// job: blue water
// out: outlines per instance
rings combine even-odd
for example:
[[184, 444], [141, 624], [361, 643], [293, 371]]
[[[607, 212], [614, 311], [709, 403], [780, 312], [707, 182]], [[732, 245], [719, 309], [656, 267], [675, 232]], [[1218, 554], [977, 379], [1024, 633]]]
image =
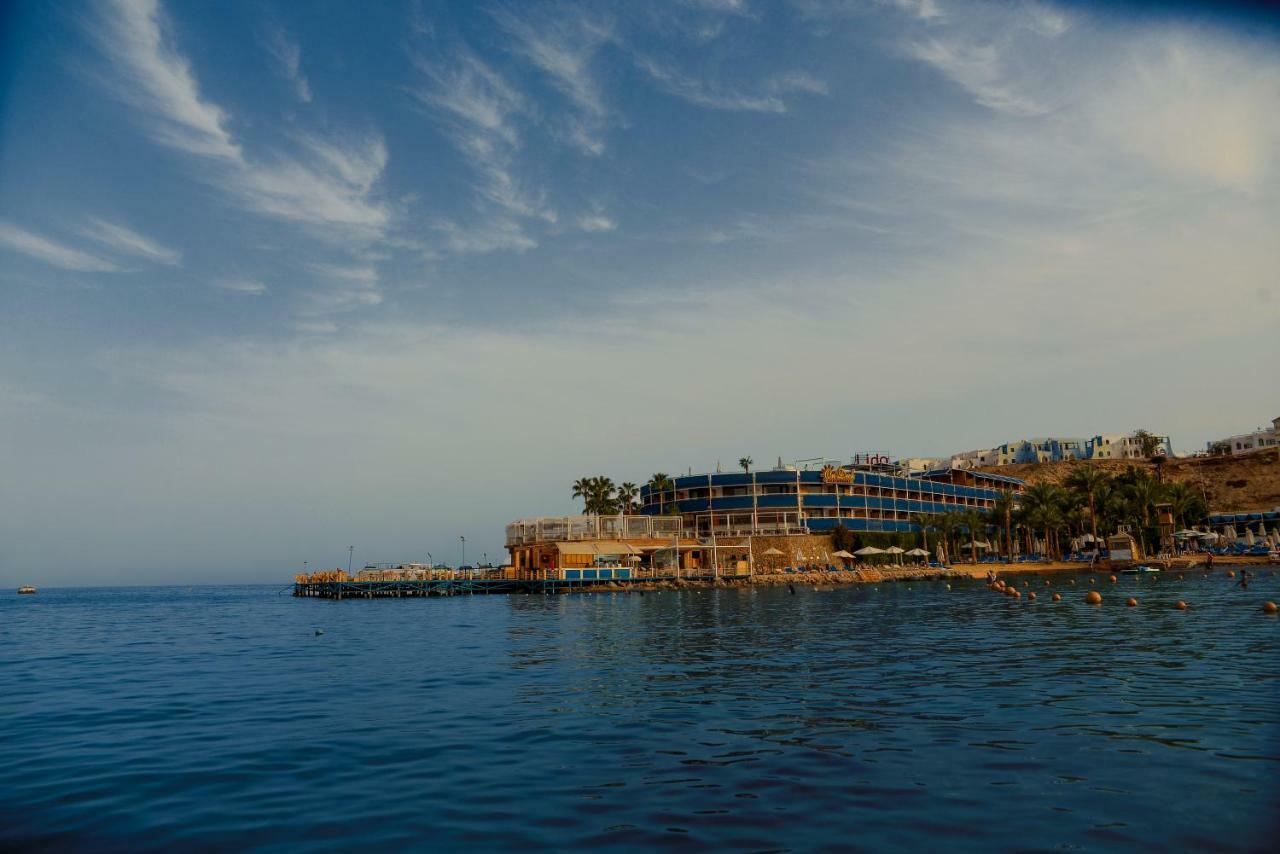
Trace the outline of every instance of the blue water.
[[[333, 602], [277, 596], [278, 587], [47, 589], [32, 598], [0, 593], [0, 848], [64, 850], [644, 848], [1006, 850], [1275, 850], [1280, 794], [1280, 622], [1259, 612], [1263, 599], [1280, 599], [1280, 580], [1265, 574], [1244, 592], [1219, 574], [1105, 585], [1102, 607], [1083, 605], [1085, 587], [1053, 582], [1067, 597], [1056, 605], [1037, 579], [1038, 602], [1010, 601], [977, 584], [891, 584], [826, 591], [771, 589]], [[1192, 604], [1186, 613], [1168, 607], [1180, 597]], [[1136, 588], [1139, 608], [1121, 604]]]

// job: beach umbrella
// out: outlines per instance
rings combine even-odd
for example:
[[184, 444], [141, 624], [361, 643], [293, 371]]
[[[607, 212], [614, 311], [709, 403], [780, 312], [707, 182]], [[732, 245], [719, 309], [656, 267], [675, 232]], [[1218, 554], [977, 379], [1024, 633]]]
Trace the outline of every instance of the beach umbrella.
[[975, 547], [979, 549], [990, 549], [991, 547], [989, 543], [985, 541], [971, 542], [960, 545], [960, 549], [970, 549]]
[[[904, 554], [904, 550], [896, 546], [892, 546], [884, 551], [887, 554], [896, 555], [900, 555]], [[899, 558], [899, 563], [901, 563], [901, 558]]]
[[1234, 526], [1235, 525], [1226, 525], [1222, 534], [1230, 540], [1235, 540], [1239, 537]]
[[946, 565], [946, 551], [942, 544], [938, 544], [936, 547], [936, 554], [938, 563], [944, 566]]
[[872, 546], [866, 546], [853, 553], [857, 556], [867, 556], [871, 555], [884, 554], [885, 551]]
[[1246, 526], [1244, 530], [1244, 536], [1243, 538], [1245, 545], [1251, 547], [1255, 545], [1255, 538], [1252, 530]]
[[780, 557], [784, 554], [781, 550], [772, 547], [766, 550], [761, 554], [764, 556], [769, 556]]
[[850, 559], [854, 558], [854, 554], [842, 549], [831, 553], [831, 556], [843, 559]]
[[906, 555], [915, 556], [923, 556], [927, 557], [930, 553], [928, 551], [922, 548], [917, 547], [912, 549], [905, 552]]
[[1174, 535], [1176, 538], [1185, 539], [1193, 538], [1201, 536], [1201, 533], [1197, 531], [1188, 529], [1176, 532]]
[[1220, 535], [1216, 533], [1212, 532], [1205, 532], [1199, 534], [1200, 538], [1211, 542], [1220, 539]]

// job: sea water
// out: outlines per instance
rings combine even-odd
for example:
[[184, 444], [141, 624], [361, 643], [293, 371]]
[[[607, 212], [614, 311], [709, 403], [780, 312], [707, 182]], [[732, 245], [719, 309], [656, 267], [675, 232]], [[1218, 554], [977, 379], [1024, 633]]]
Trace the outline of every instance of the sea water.
[[1280, 599], [1280, 582], [1263, 569], [1246, 591], [1221, 572], [1098, 581], [1104, 604], [1085, 606], [1086, 577], [1032, 578], [1036, 601], [1008, 599], [973, 581], [886, 584], [815, 590], [811, 587], [337, 601], [292, 598], [278, 586], [44, 589], [36, 596], [0, 595], [0, 848], [64, 850], [310, 850], [718, 847], [745, 850], [1275, 850], [1280, 813], [1280, 621], [1261, 613], [1262, 601]]

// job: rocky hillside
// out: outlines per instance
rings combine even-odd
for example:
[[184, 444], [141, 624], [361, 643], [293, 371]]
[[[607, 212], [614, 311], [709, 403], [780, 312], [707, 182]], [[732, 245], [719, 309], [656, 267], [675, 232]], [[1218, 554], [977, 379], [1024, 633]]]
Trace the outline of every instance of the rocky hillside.
[[1111, 472], [1118, 473], [1133, 465], [1159, 473], [1166, 482], [1188, 482], [1203, 492], [1212, 511], [1252, 510], [1269, 510], [1280, 506], [1280, 450], [1272, 449], [1243, 456], [1172, 459], [1158, 466], [1146, 461], [1105, 460], [1088, 462], [1074, 461], [1034, 464], [1021, 464], [983, 470], [1025, 479], [1029, 482], [1061, 482], [1078, 466], [1095, 465]]

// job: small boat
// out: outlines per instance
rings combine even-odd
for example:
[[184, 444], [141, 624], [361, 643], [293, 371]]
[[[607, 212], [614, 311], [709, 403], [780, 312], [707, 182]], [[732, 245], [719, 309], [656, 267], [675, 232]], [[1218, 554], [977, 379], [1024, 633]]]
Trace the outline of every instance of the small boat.
[[1121, 570], [1121, 574], [1132, 574], [1155, 573], [1161, 572], [1160, 568], [1147, 565], [1146, 564], [1128, 568]]
[[18, 588], [18, 594], [37, 594], [37, 589], [33, 586], [25, 585]]

